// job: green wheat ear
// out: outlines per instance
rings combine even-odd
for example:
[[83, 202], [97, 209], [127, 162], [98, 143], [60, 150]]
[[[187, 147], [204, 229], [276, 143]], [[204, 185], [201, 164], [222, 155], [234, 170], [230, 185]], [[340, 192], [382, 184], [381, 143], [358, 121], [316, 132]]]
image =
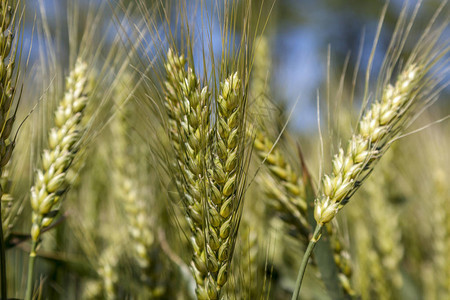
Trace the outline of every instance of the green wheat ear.
[[201, 297], [207, 298], [205, 282], [208, 273], [205, 250], [204, 218], [206, 214], [203, 207], [206, 196], [206, 156], [208, 152], [208, 144], [210, 131], [209, 126], [209, 94], [206, 87], [201, 90], [200, 83], [192, 69], [185, 70], [186, 62], [184, 56], [177, 56], [173, 51], [169, 50], [165, 67], [167, 72], [167, 79], [165, 83], [166, 95], [165, 105], [168, 116], [169, 135], [174, 152], [176, 161], [172, 165], [177, 182], [177, 186], [185, 208], [185, 216], [189, 224], [193, 236], [190, 240], [194, 253], [192, 259], [191, 266], [197, 285], [197, 294]]
[[242, 100], [241, 83], [236, 72], [221, 83], [221, 91], [217, 101], [218, 108], [215, 141], [215, 150], [212, 167], [209, 171], [211, 180], [210, 185], [210, 196], [207, 200], [209, 217], [208, 230], [208, 240], [206, 248], [209, 275], [207, 284], [209, 299], [218, 299], [223, 285], [227, 282], [232, 252], [235, 243], [236, 235], [234, 228], [238, 214], [239, 204], [240, 172], [241, 172], [243, 151], [242, 146], [242, 136], [244, 132], [242, 126]]
[[[40, 236], [42, 228], [49, 226], [55, 217], [50, 213], [60, 207], [62, 194], [66, 189], [65, 181], [67, 170], [70, 166], [78, 150], [79, 142], [84, 130], [80, 124], [86, 104], [88, 99], [85, 90], [87, 65], [80, 60], [78, 60], [73, 71], [67, 78], [66, 85], [66, 92], [63, 99], [55, 112], [55, 127], [50, 129], [48, 144], [49, 148], [44, 151], [42, 157], [42, 168], [37, 171], [35, 183], [31, 190], [31, 205], [33, 210], [32, 219], [33, 223], [31, 231], [32, 241], [36, 243]], [[34, 256], [36, 252], [32, 251], [30, 255]]]
[[[11, 6], [5, 1], [0, 2], [0, 98], [1, 96], [0, 105], [0, 175], [3, 181], [8, 181], [7, 177], [3, 174], [3, 170], [10, 160], [15, 144], [15, 140], [10, 141], [10, 137], [15, 119], [15, 113], [11, 113], [11, 108], [15, 93], [15, 81], [13, 75], [15, 65], [16, 53], [14, 46], [14, 23], [15, 15]], [[5, 232], [0, 238], [7, 239], [10, 227], [13, 223], [14, 218], [11, 208], [14, 204], [12, 198], [3, 193], [6, 186], [2, 184], [0, 187], [0, 197], [2, 202], [0, 203], [1, 213], [0, 224]]]
[[57, 108], [55, 114], [55, 126], [50, 129], [48, 141], [48, 149], [44, 150], [42, 156], [42, 166], [37, 171], [34, 185], [31, 189], [32, 224], [31, 231], [31, 235], [32, 245], [30, 255], [26, 296], [25, 299], [31, 299], [34, 262], [36, 255], [36, 249], [38, 245], [42, 230], [53, 222], [54, 218], [60, 207], [62, 198], [68, 187], [66, 179], [67, 172], [79, 149], [79, 144], [84, 132], [84, 128], [81, 122], [88, 99], [86, 92], [86, 88], [87, 76], [86, 78], [87, 64], [78, 59], [74, 68], [70, 73], [66, 80], [66, 91], [64, 97]]

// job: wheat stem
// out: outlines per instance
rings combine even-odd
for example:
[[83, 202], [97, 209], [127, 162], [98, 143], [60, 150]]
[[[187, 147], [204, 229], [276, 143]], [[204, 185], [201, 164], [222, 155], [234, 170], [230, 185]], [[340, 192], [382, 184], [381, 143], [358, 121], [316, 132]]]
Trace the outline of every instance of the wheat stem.
[[320, 238], [323, 225], [321, 224], [317, 224], [314, 231], [313, 235], [309, 242], [301, 263], [301, 265], [297, 276], [294, 293], [293, 292], [292, 300], [297, 300], [299, 295], [301, 286], [306, 268], [308, 262], [314, 248], [317, 242]]
[[[0, 255], [1, 275], [0, 273], [1, 279], [1, 293], [2, 299], [7, 299], [7, 292], [6, 271], [6, 262], [5, 247], [5, 243], [3, 235], [3, 229], [0, 229]], [[0, 227], [2, 227], [3, 221], [0, 213]], [[1, 212], [1, 200], [0, 202], [0, 210]]]
[[35, 262], [37, 241], [32, 240], [31, 249], [29, 257], [28, 271], [27, 280], [26, 294], [24, 299], [26, 300], [30, 300], [32, 299], [33, 287], [33, 277]]

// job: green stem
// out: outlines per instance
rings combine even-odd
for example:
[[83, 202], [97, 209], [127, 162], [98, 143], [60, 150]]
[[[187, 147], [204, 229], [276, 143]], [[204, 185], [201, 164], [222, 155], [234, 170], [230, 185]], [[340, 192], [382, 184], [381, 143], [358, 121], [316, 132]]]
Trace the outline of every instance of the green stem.
[[[1, 214], [1, 198], [0, 201], [0, 261], [1, 269], [0, 273], [1, 283], [1, 299], [7, 299], [7, 288], [6, 269], [6, 264], [5, 243], [3, 233], [3, 220]], [[0, 189], [0, 199], [2, 194]]]
[[37, 242], [33, 240], [32, 242], [28, 268], [27, 284], [25, 300], [30, 300], [32, 299], [33, 287], [33, 277], [34, 269], [36, 254], [36, 250]]
[[317, 242], [320, 238], [321, 234], [322, 224], [317, 224], [315, 228], [314, 233], [311, 239], [310, 240], [302, 260], [300, 268], [297, 277], [295, 289], [293, 295], [291, 299], [293, 300], [297, 300], [299, 295], [302, 282], [308, 261]]

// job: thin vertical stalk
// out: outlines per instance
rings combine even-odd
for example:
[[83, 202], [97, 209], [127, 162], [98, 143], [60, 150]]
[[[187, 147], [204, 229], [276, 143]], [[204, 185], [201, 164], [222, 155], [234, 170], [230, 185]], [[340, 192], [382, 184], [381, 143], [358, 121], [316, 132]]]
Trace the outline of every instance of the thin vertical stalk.
[[310, 240], [302, 260], [300, 268], [297, 277], [295, 288], [293, 295], [291, 299], [293, 300], [297, 300], [298, 298], [302, 282], [308, 261], [317, 242], [320, 238], [321, 234], [322, 224], [317, 224], [312, 237]]
[[36, 241], [32, 241], [31, 250], [29, 258], [28, 272], [27, 279], [27, 283], [26, 294], [24, 299], [26, 300], [30, 300], [32, 299], [33, 287], [33, 276], [35, 263], [37, 242]]

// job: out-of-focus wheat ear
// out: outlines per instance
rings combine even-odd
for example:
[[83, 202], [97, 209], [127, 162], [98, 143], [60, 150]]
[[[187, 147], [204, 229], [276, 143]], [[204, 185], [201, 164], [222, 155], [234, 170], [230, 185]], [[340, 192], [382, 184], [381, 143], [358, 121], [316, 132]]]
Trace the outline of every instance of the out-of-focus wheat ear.
[[[272, 206], [282, 214], [284, 222], [288, 225], [294, 225], [299, 237], [306, 246], [311, 232], [311, 227], [306, 220], [307, 210], [305, 188], [302, 180], [285, 160], [281, 152], [269, 140], [262, 132], [257, 131], [254, 142], [255, 151], [262, 162], [264, 159], [270, 174], [264, 173], [260, 174], [260, 180], [267, 196], [274, 199]], [[351, 286], [351, 280], [352, 269], [348, 253], [333, 226], [329, 225], [327, 230], [330, 237], [332, 250], [334, 251], [334, 258], [339, 271], [339, 280], [345, 293], [349, 295], [356, 294]]]
[[117, 283], [119, 279], [118, 274], [116, 268], [117, 268], [118, 258], [117, 248], [114, 244], [105, 249], [102, 253], [99, 259], [99, 267], [97, 271], [101, 279], [102, 283], [103, 295], [104, 299], [112, 300], [117, 298]]
[[450, 249], [450, 211], [448, 199], [449, 199], [449, 191], [447, 181], [447, 176], [444, 170], [437, 168], [434, 175], [434, 199], [432, 205], [433, 221], [433, 225], [432, 227], [434, 235], [433, 242], [433, 248], [432, 267], [434, 276], [432, 278], [436, 281], [434, 282], [436, 299], [448, 299], [450, 296], [450, 261], [449, 257]]
[[389, 185], [396, 184], [393, 182], [388, 182], [386, 178], [389, 178], [388, 174], [382, 174], [389, 172], [387, 166], [391, 165], [389, 162], [393, 159], [391, 151], [386, 160], [381, 163], [386, 163], [385, 168], [380, 169], [381, 175], [372, 178], [367, 187], [369, 201], [368, 206], [370, 207], [371, 215], [370, 219], [372, 220], [371, 228], [374, 228], [374, 243], [380, 258], [381, 267], [383, 271], [382, 277], [387, 281], [386, 291], [390, 294], [390, 298], [397, 298], [402, 287], [403, 283], [402, 275], [400, 271], [400, 267], [405, 249], [402, 244], [402, 233], [400, 229], [400, 218], [399, 213], [390, 200], [393, 196], [389, 194]]
[[209, 196], [207, 200], [208, 208], [208, 215], [206, 249], [208, 274], [207, 283], [207, 290], [209, 299], [219, 299], [222, 288], [228, 280], [228, 274], [237, 235], [237, 227], [240, 221], [241, 205], [242, 172], [244, 167], [244, 143], [245, 132], [243, 127], [244, 117], [244, 101], [241, 83], [237, 73], [233, 73], [221, 83], [221, 89], [217, 99], [217, 106], [214, 148], [212, 165], [209, 171]]
[[86, 88], [87, 77], [86, 76], [87, 66], [83, 61], [78, 60], [66, 80], [65, 95], [56, 110], [54, 122], [55, 126], [50, 129], [48, 141], [48, 149], [43, 151], [41, 168], [37, 170], [34, 186], [31, 188], [32, 226], [31, 231], [32, 247], [30, 253], [30, 258], [26, 299], [31, 299], [32, 289], [32, 274], [34, 266], [34, 260], [36, 256], [36, 248], [38, 244], [42, 229], [50, 225], [59, 209], [63, 195], [67, 188], [66, 176], [67, 171], [79, 149], [79, 144], [84, 131], [81, 121], [88, 100]]
[[207, 214], [204, 210], [204, 205], [206, 197], [206, 167], [208, 151], [210, 113], [209, 102], [209, 93], [206, 87], [202, 89], [199, 81], [191, 68], [186, 69], [186, 61], [183, 55], [179, 56], [169, 49], [165, 66], [167, 73], [167, 79], [165, 83], [166, 100], [165, 104], [168, 117], [168, 127], [170, 139], [175, 156], [175, 162], [171, 167], [177, 182], [177, 187], [185, 208], [185, 216], [189, 224], [191, 231], [190, 241], [194, 252], [191, 264], [192, 271], [197, 284], [197, 296], [201, 299], [207, 299], [208, 295], [205, 282], [208, 272], [206, 260], [205, 246], [204, 221]]
[[325, 226], [330, 239], [331, 248], [333, 251], [333, 257], [339, 272], [339, 281], [342, 288], [345, 294], [351, 296], [355, 296], [356, 294], [352, 286], [351, 280], [353, 271], [352, 264], [350, 257], [350, 253], [348, 252], [344, 242], [341, 237], [337, 231], [335, 226], [329, 223]]
[[133, 256], [141, 269], [141, 273], [143, 281], [147, 281], [146, 272], [152, 263], [149, 254], [154, 241], [154, 235], [150, 230], [150, 216], [146, 213], [145, 202], [141, 197], [139, 182], [140, 175], [137, 169], [138, 159], [140, 156], [136, 145], [132, 142], [130, 137], [132, 129], [128, 123], [131, 121], [132, 113], [128, 100], [131, 92], [127, 85], [132, 82], [131, 76], [124, 76], [123, 84], [117, 87], [115, 103], [116, 101], [117, 112], [112, 124], [113, 151], [112, 156], [114, 170], [113, 175], [114, 186], [116, 190], [116, 199], [122, 204], [126, 216], [128, 231], [130, 235], [132, 244], [131, 247]]
[[373, 299], [373, 293], [375, 289], [378, 295], [387, 295], [384, 291], [386, 282], [384, 278], [380, 281], [374, 282], [373, 278], [376, 274], [380, 274], [380, 263], [373, 244], [371, 234], [361, 219], [355, 223], [355, 239], [357, 240], [356, 247], [356, 252], [358, 259], [358, 264], [357, 273], [358, 283], [361, 299], [366, 300]]
[[96, 279], [86, 281], [83, 285], [82, 290], [82, 299], [92, 300], [97, 299], [101, 299], [103, 295], [102, 285], [101, 281]]
[[242, 241], [242, 248], [239, 254], [240, 267], [243, 273], [242, 284], [242, 288], [244, 293], [243, 296], [247, 296], [249, 298], [258, 297], [258, 284], [262, 278], [259, 273], [259, 261], [258, 261], [261, 250], [258, 241], [258, 234], [263, 234], [258, 229], [249, 224], [245, 229]]
[[250, 86], [249, 91], [251, 111], [255, 113], [254, 119], [263, 127], [263, 123], [260, 121], [267, 120], [272, 114], [270, 99], [271, 92], [270, 89], [270, 77], [272, 70], [272, 63], [269, 40], [265, 35], [260, 35], [255, 42], [255, 52], [253, 57], [253, 61]]
[[261, 131], [257, 129], [254, 141], [254, 147], [256, 155], [266, 164], [270, 174], [265, 173], [261, 174], [261, 181], [267, 197], [274, 199], [273, 207], [275, 208], [293, 224], [300, 235], [301, 238], [307, 241], [311, 228], [307, 221], [307, 204], [305, 198], [305, 189], [302, 180], [296, 173], [285, 159], [283, 154], [279, 151], [265, 134]]

